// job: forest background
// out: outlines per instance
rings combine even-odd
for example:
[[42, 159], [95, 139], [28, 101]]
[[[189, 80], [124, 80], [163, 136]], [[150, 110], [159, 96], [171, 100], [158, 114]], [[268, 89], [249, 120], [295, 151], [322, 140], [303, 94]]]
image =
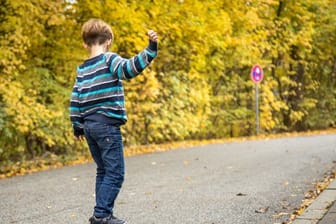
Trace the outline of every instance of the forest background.
[[206, 1], [188, 0], [32, 0], [0, 0], [0, 174], [24, 173], [27, 167], [61, 164], [75, 160], [87, 154], [87, 147], [73, 138], [68, 109], [76, 68], [88, 55], [82, 46], [81, 25], [90, 18], [101, 18], [110, 24], [116, 37], [111, 49], [124, 57], [131, 57], [146, 47], [148, 41], [146, 33], [149, 28], [157, 31], [160, 37], [159, 54], [152, 65], [141, 76], [125, 83], [126, 101], [129, 121], [122, 129], [126, 147], [167, 143], [176, 141], [217, 139], [255, 135], [255, 85], [250, 78], [251, 66], [259, 63], [264, 69], [264, 78], [259, 87], [260, 127], [263, 134], [326, 129], [336, 126], [336, 0], [210, 0]]

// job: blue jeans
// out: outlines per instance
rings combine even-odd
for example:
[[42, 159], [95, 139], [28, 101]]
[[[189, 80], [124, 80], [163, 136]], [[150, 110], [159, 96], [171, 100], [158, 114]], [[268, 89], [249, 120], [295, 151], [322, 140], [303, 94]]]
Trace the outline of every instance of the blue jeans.
[[86, 121], [84, 127], [84, 132], [92, 157], [97, 165], [96, 184], [96, 205], [94, 209], [94, 216], [101, 218], [106, 217], [113, 213], [114, 203], [118, 195], [124, 180], [125, 168], [124, 161], [122, 137], [121, 134], [120, 127], [115, 126], [92, 121]]

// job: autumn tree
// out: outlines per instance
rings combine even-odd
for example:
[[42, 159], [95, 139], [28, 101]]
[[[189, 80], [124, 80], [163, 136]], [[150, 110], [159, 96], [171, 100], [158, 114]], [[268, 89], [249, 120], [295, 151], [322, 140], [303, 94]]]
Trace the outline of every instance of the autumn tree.
[[336, 5], [334, 0], [303, 0], [293, 1], [285, 0], [241, 1], [217, 0], [208, 1], [180, 0], [141, 1], [137, 0], [79, 0], [75, 1], [63, 0], [50, 1], [44, 0], [0, 0], [0, 161], [13, 161], [50, 156], [61, 158], [86, 153], [86, 146], [73, 140], [68, 111], [69, 100], [76, 73], [76, 67], [89, 56], [82, 44], [80, 33], [81, 25], [90, 18], [101, 18], [111, 25], [116, 39], [110, 49], [124, 57], [131, 57], [147, 46], [148, 42], [146, 33], [149, 28], [159, 32], [159, 53], [153, 64], [141, 76], [125, 83], [126, 103], [129, 121], [122, 129], [126, 145], [154, 144], [180, 140], [222, 138], [255, 134], [255, 87], [249, 76], [251, 68], [256, 63], [263, 67], [265, 75], [259, 86], [260, 102], [260, 123], [262, 132], [266, 134], [287, 131], [301, 131], [335, 126], [336, 110], [335, 90], [336, 78]]

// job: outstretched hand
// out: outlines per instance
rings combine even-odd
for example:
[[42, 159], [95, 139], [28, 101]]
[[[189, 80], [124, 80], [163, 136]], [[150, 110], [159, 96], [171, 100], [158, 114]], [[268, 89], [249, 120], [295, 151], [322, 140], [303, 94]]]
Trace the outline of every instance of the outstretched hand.
[[158, 36], [156, 32], [152, 30], [149, 30], [147, 33], [150, 40], [154, 42], [158, 42]]
[[85, 140], [85, 136], [83, 135], [77, 135], [79, 136], [75, 136], [76, 140], [80, 141], [84, 141]]

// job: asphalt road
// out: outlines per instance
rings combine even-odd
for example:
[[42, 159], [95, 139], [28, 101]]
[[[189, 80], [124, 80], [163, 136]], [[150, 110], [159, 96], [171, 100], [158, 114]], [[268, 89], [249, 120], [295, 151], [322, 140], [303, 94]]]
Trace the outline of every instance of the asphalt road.
[[[250, 141], [235, 143], [216, 144], [131, 157], [126, 158], [126, 179], [121, 193], [118, 198], [115, 213], [118, 217], [125, 218], [129, 224], [260, 224], [280, 223], [286, 221], [294, 210], [300, 205], [305, 193], [313, 188], [313, 182], [322, 179], [324, 173], [333, 167], [333, 162], [336, 158], [336, 135], [320, 135], [318, 136], [283, 138], [270, 140]], [[0, 180], [0, 224], [14, 223], [23, 224], [87, 224], [94, 205], [94, 187], [95, 165], [91, 163], [87, 164], [46, 171], [24, 176]]]

